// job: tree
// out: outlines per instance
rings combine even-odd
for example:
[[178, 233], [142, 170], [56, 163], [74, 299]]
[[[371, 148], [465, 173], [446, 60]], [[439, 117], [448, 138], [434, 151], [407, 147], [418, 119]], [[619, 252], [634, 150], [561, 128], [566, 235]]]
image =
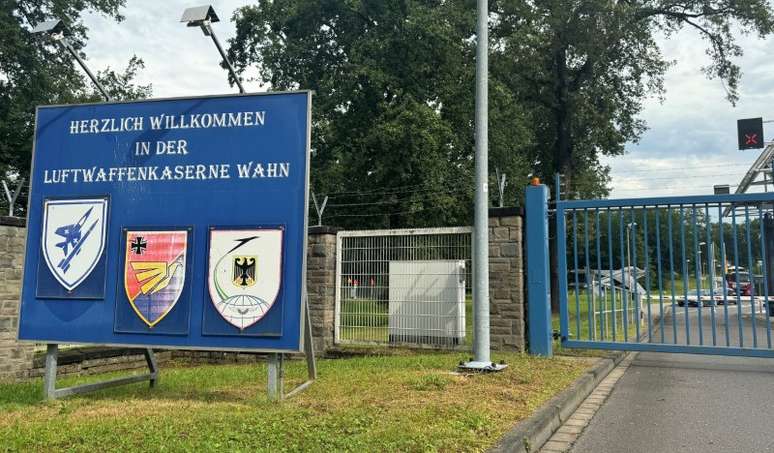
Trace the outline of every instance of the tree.
[[536, 139], [525, 151], [538, 174], [550, 179], [555, 173], [563, 174], [568, 194], [590, 197], [607, 195], [608, 169], [600, 164], [600, 155], [622, 155], [626, 143], [639, 140], [646, 126], [639, 116], [645, 98], [664, 95], [663, 77], [669, 65], [660, 52], [656, 39], [661, 34], [669, 36], [686, 27], [693, 29], [706, 40], [711, 63], [705, 70], [706, 76], [719, 78], [727, 88], [728, 100], [734, 103], [738, 97], [739, 68], [732, 59], [742, 54], [742, 49], [736, 44], [734, 30], [766, 37], [772, 33], [774, 24], [771, 11], [766, 0], [641, 0], [637, 1], [581, 0], [546, 0], [531, 2], [520, 0], [503, 0], [495, 3], [493, 39], [502, 52], [496, 52], [498, 78], [504, 81], [531, 114]]
[[[492, 33], [496, 48], [494, 69], [530, 114], [536, 139], [523, 150], [537, 174], [550, 181], [555, 173], [563, 174], [565, 198], [591, 198], [608, 195], [609, 169], [600, 163], [600, 156], [623, 155], [626, 143], [638, 141], [647, 126], [639, 117], [645, 98], [664, 95], [663, 77], [669, 65], [660, 52], [656, 39], [661, 33], [670, 36], [686, 26], [695, 30], [708, 42], [707, 52], [712, 62], [705, 70], [707, 76], [720, 78], [727, 88], [728, 100], [733, 103], [737, 98], [740, 69], [732, 60], [743, 51], [735, 44], [734, 26], [745, 32], [755, 32], [764, 38], [773, 32], [772, 14], [765, 0], [695, 0], [679, 1], [663, 0], [617, 1], [601, 0], [546, 0], [531, 2], [520, 0], [502, 0], [494, 4], [495, 18]], [[552, 308], [558, 310], [557, 266], [552, 266]], [[553, 262], [557, 263], [556, 246], [552, 241], [551, 253]]]
[[[11, 179], [28, 178], [32, 146], [35, 107], [39, 105], [76, 103], [102, 100], [94, 88], [75, 65], [68, 54], [55, 46], [53, 42], [31, 34], [30, 30], [39, 23], [56, 18], [64, 21], [70, 31], [69, 39], [76, 51], [81, 51], [87, 39], [86, 27], [81, 23], [81, 13], [87, 9], [101, 13], [120, 21], [119, 9], [125, 0], [0, 0], [0, 176]], [[124, 71], [117, 72], [108, 68], [97, 73], [110, 94], [118, 99], [129, 99], [145, 97], [150, 94], [150, 86], [137, 86], [133, 82], [138, 70], [142, 69], [143, 61], [134, 56]], [[16, 206], [24, 206], [24, 201], [20, 200]], [[17, 213], [23, 215], [23, 209]]]
[[[290, 0], [279, 2], [264, 2], [239, 9], [234, 16], [238, 33], [230, 43], [229, 53], [239, 72], [257, 65], [261, 80], [276, 90], [303, 88], [314, 90], [312, 188], [319, 194], [333, 194], [325, 216], [339, 226], [409, 226], [467, 224], [472, 217], [473, 175], [474, 36], [475, 2], [430, 0]], [[527, 173], [527, 162], [517, 150], [524, 146], [529, 137], [524, 120], [525, 114], [511, 90], [497, 80], [491, 80], [491, 162], [513, 176]]]

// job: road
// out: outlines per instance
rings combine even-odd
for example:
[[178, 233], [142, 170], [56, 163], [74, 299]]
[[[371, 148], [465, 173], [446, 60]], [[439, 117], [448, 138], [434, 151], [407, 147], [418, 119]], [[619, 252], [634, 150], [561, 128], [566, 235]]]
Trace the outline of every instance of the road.
[[[598, 411], [572, 449], [576, 453], [631, 452], [753, 452], [774, 451], [774, 359], [651, 353], [639, 353], [602, 407]], [[726, 345], [725, 326], [729, 326], [729, 343], [733, 346], [740, 345], [738, 308], [732, 305], [728, 307], [729, 318], [726, 324], [724, 307], [716, 307], [715, 320], [718, 324], [716, 340], [719, 345]], [[672, 341], [673, 323], [677, 319], [678, 343], [685, 344], [686, 336], [684, 308], [679, 308], [674, 319], [669, 312], [664, 318], [666, 341]], [[742, 306], [742, 339], [745, 347], [751, 347], [753, 339], [751, 308]], [[698, 308], [690, 306], [688, 315], [691, 344], [698, 343]], [[711, 311], [704, 307], [701, 318], [705, 344], [712, 344]], [[768, 328], [765, 318], [758, 315], [756, 325], [758, 347], [766, 348]], [[659, 330], [654, 338], [661, 336]]]

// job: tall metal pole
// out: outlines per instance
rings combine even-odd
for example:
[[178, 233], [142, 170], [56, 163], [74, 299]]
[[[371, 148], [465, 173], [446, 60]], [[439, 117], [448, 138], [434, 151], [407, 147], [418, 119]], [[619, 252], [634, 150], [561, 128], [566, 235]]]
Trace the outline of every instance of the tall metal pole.
[[106, 101], [111, 101], [112, 99], [93, 73], [91, 71], [75, 49], [71, 45], [68, 41], [66, 37], [56, 38], [62, 45], [76, 60], [84, 71], [104, 97]]
[[477, 0], [476, 92], [475, 105], [475, 195], [474, 222], [474, 292], [473, 296], [474, 312], [474, 326], [473, 361], [461, 365], [462, 368], [486, 371], [494, 371], [505, 367], [492, 364], [490, 356], [489, 278], [488, 242], [488, 0]]
[[245, 90], [232, 64], [228, 58], [226, 54], [214, 32], [209, 21], [205, 21], [203, 25], [206, 29], [206, 34], [210, 36], [220, 54], [227, 66], [229, 71], [238, 87], [240, 93], [244, 95]]
[[476, 255], [473, 260], [476, 283], [473, 289], [473, 313], [474, 330], [473, 359], [477, 362], [490, 362], [489, 351], [489, 184], [489, 17], [489, 0], [478, 0], [478, 17], [476, 29], [478, 40], [476, 47], [476, 187], [474, 233], [474, 246]]
[[474, 361], [479, 362], [490, 362], [489, 286], [488, 239], [488, 0], [477, 0], [477, 7], [476, 89], [475, 106], [475, 191], [474, 246], [475, 251], [474, 264], [475, 285], [474, 290]]

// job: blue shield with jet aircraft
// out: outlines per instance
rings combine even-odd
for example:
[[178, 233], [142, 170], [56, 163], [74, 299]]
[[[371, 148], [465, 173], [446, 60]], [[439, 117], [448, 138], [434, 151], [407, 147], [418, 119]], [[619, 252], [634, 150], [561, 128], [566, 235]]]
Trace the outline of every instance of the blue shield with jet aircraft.
[[44, 204], [43, 221], [42, 252], [46, 267], [57, 283], [66, 290], [66, 294], [71, 294], [83, 283], [87, 280], [100, 261], [104, 251], [107, 226], [108, 198], [97, 198], [95, 199], [47, 200]]

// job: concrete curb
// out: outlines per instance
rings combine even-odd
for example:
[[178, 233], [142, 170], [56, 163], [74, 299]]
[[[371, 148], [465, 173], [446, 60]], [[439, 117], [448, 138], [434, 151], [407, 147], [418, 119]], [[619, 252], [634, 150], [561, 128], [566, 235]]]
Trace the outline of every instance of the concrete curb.
[[627, 352], [617, 352], [611, 357], [602, 359], [583, 375], [574, 381], [571, 386], [547, 402], [530, 417], [520, 423], [503, 436], [490, 452], [502, 452], [533, 453], [538, 451], [575, 411], [586, 398], [597, 386], [626, 356]]

